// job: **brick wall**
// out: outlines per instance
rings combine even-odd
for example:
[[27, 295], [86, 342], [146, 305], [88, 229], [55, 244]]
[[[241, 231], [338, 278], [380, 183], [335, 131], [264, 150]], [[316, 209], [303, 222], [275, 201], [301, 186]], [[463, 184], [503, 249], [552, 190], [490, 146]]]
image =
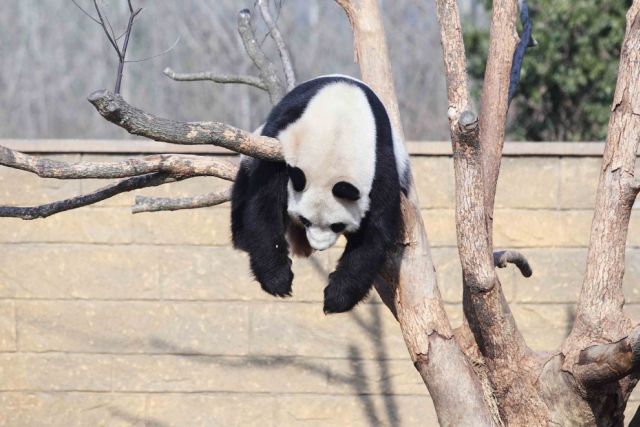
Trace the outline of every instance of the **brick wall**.
[[[130, 214], [131, 193], [92, 206], [32, 222], [0, 218], [0, 425], [5, 426], [299, 426], [402, 426], [435, 425], [436, 421], [427, 392], [409, 359], [397, 324], [375, 296], [349, 314], [325, 317], [322, 312], [322, 290], [341, 250], [333, 249], [295, 263], [294, 297], [285, 301], [266, 296], [249, 276], [246, 257], [229, 247], [228, 206], [170, 213]], [[533, 349], [554, 349], [568, 333], [584, 266], [602, 145], [511, 144], [503, 161], [495, 213], [495, 240], [498, 248], [520, 248], [533, 264], [534, 276], [524, 280], [512, 267], [499, 272], [517, 322]], [[411, 145], [412, 162], [442, 292], [454, 325], [460, 322], [461, 275], [455, 244], [452, 161], [446, 144]], [[0, 167], [0, 204], [25, 205], [68, 197], [97, 188], [106, 182], [42, 180], [23, 172]], [[127, 156], [112, 151], [154, 151], [129, 142], [108, 143], [5, 142], [28, 151], [53, 151], [47, 156], [70, 161], [119, 159]], [[625, 285], [628, 312], [640, 319], [640, 231], [635, 213], [631, 223]], [[143, 191], [142, 195], [183, 196], [212, 191], [222, 185], [216, 179], [201, 178]]]

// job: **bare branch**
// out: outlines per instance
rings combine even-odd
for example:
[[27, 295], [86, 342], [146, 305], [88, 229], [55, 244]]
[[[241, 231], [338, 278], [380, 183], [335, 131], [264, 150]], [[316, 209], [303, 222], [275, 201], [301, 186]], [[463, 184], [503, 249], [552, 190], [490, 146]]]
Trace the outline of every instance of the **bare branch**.
[[154, 198], [143, 196], [136, 196], [135, 203], [132, 207], [132, 213], [166, 211], [170, 211], [186, 209], [191, 209], [215, 206], [227, 202], [231, 200], [231, 187], [221, 191], [210, 193], [193, 197], [177, 198]]
[[250, 22], [251, 16], [249, 9], [244, 9], [239, 12], [237, 22], [238, 30], [247, 53], [258, 70], [261, 79], [267, 88], [272, 103], [275, 104], [283, 97], [286, 92], [285, 88], [277, 74], [274, 66], [261, 49], [256, 39], [255, 34]]
[[97, 0], [94, 0], [94, 6], [98, 15], [98, 21], [102, 27], [106, 35], [108, 40], [111, 44], [115, 50], [119, 58], [122, 59], [122, 55], [119, 47], [115, 39], [115, 34], [112, 38], [112, 36], [108, 29], [99, 6]]
[[295, 86], [296, 80], [290, 54], [283, 37], [279, 29], [273, 19], [269, 10], [269, 5], [268, 0], [258, 0], [258, 4], [260, 8], [263, 19], [269, 29], [269, 33], [276, 45], [282, 62], [288, 91], [292, 90]]
[[493, 239], [492, 233], [493, 211], [496, 188], [500, 167], [505, 134], [510, 78], [515, 49], [518, 42], [516, 27], [517, 21], [517, 0], [497, 0], [492, 3], [493, 7], [490, 34], [490, 44], [486, 67], [481, 100], [480, 133], [480, 143], [483, 148], [482, 152], [484, 167], [485, 192], [484, 199], [486, 215], [486, 227], [489, 233], [489, 242], [491, 247]]
[[573, 371], [575, 376], [581, 383], [587, 387], [596, 387], [609, 382], [617, 381], [632, 373], [640, 371], [640, 327], [636, 327], [630, 335], [616, 342], [591, 346], [581, 351], [576, 365]]
[[493, 252], [493, 256], [494, 266], [501, 268], [506, 268], [509, 263], [516, 265], [516, 266], [524, 277], [530, 277], [533, 273], [529, 263], [525, 256], [521, 253], [517, 251], [510, 250], [506, 251]]
[[77, 0], [71, 0], [76, 7], [84, 14], [93, 21], [98, 24], [101, 25], [101, 22], [90, 14], [90, 13], [80, 6], [76, 1]]
[[206, 80], [224, 84], [230, 83], [235, 84], [243, 84], [253, 86], [262, 90], [268, 90], [266, 84], [259, 78], [251, 76], [220, 74], [215, 74], [212, 72], [186, 73], [177, 73], [168, 67], [162, 72], [168, 77], [177, 81], [201, 81]]
[[171, 176], [165, 173], [153, 173], [125, 179], [88, 194], [67, 199], [43, 205], [30, 207], [12, 207], [0, 206], [0, 217], [14, 217], [26, 220], [31, 220], [39, 218], [45, 218], [57, 213], [93, 204], [112, 197], [118, 194], [131, 191], [136, 189], [150, 187], [178, 181], [184, 179]]
[[194, 145], [208, 144], [223, 147], [236, 152], [265, 160], [278, 161], [283, 161], [280, 144], [276, 139], [253, 134], [219, 122], [181, 122], [157, 117], [134, 107], [130, 105], [119, 95], [106, 90], [99, 90], [90, 95], [88, 99], [105, 119], [121, 127], [130, 133], [151, 139], [175, 144]]
[[126, 54], [130, 37], [132, 30], [133, 26], [133, 22], [135, 18], [143, 9], [141, 8], [134, 12], [131, 6], [131, 2], [129, 1], [130, 12], [131, 12], [129, 19], [121, 52], [119, 64], [117, 73], [117, 77], [115, 86], [114, 91], [118, 95], [120, 92], [123, 73], [124, 65], [126, 61]]
[[31, 172], [43, 178], [72, 179], [90, 179], [121, 178], [141, 175], [156, 172], [163, 172], [178, 176], [213, 176], [228, 180], [233, 181], [237, 172], [237, 166], [230, 162], [220, 160], [205, 156], [191, 155], [153, 155], [140, 158], [134, 158], [116, 162], [87, 162], [69, 163], [57, 160], [53, 160], [29, 155], [0, 146], [0, 165]]
[[638, 192], [635, 175], [636, 155], [640, 138], [640, 25], [640, 1], [635, 0], [627, 15], [627, 26], [621, 52], [618, 78], [611, 113], [596, 199], [596, 204], [591, 231], [586, 270], [579, 299], [576, 323], [568, 341], [580, 340], [575, 347], [583, 348], [583, 344], [603, 339], [613, 341], [624, 335], [630, 328], [630, 323], [622, 311], [624, 300], [622, 288], [625, 263], [625, 249], [631, 212]]
[[177, 46], [180, 41], [180, 37], [177, 37], [173, 44], [168, 48], [163, 51], [153, 55], [144, 58], [132, 60], [126, 60], [123, 62], [128, 63], [138, 63], [148, 61], [157, 58], [166, 54], [170, 52]]

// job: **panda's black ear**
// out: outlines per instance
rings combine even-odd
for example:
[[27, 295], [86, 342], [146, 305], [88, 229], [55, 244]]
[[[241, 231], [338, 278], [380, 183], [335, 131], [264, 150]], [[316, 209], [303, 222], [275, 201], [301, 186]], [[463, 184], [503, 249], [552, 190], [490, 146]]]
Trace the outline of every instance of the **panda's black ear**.
[[306, 177], [304, 173], [300, 168], [291, 166], [292, 165], [287, 165], [287, 169], [288, 175], [291, 180], [293, 188], [297, 192], [303, 191], [306, 186]]
[[360, 197], [360, 193], [358, 189], [353, 185], [345, 181], [340, 181], [334, 185], [332, 189], [332, 194], [336, 197], [353, 201], [357, 201]]

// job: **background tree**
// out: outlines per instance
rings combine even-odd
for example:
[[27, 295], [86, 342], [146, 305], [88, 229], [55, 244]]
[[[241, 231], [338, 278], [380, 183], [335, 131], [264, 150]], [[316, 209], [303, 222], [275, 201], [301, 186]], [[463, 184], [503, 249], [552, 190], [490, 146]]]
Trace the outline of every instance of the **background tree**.
[[[631, 0], [604, 2], [595, 7], [592, 0], [540, 0], [530, 3], [530, 14], [536, 25], [534, 34], [538, 47], [529, 50], [524, 60], [520, 85], [512, 107], [508, 131], [511, 138], [532, 141], [601, 141], [606, 137], [610, 108], [610, 101], [613, 96], [620, 52], [620, 41], [624, 33], [626, 12], [631, 4]], [[477, 87], [480, 83], [484, 74], [489, 35], [486, 29], [471, 26], [464, 34], [469, 56], [469, 73]], [[491, 2], [485, 2], [485, 6], [490, 10]]]

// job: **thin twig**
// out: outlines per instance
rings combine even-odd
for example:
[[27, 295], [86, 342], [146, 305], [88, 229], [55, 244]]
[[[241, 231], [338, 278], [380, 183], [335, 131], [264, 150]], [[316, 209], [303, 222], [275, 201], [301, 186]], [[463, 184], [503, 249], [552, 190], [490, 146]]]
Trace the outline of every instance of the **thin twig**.
[[89, 18], [96, 23], [100, 25], [101, 24], [99, 20], [94, 17], [87, 11], [79, 5], [76, 1], [77, 0], [71, 0], [74, 5], [84, 14]]
[[0, 206], [0, 217], [14, 217], [26, 220], [31, 220], [39, 218], [45, 218], [57, 213], [93, 204], [112, 197], [118, 194], [131, 191], [136, 189], [156, 186], [180, 180], [184, 178], [177, 178], [165, 173], [153, 173], [125, 179], [117, 183], [110, 185], [91, 193], [43, 205], [28, 207], [14, 207]]
[[252, 76], [237, 75], [215, 74], [212, 72], [186, 73], [177, 73], [168, 67], [162, 72], [168, 77], [177, 81], [204, 81], [206, 80], [224, 84], [228, 83], [249, 85], [266, 91], [267, 87], [263, 81], [260, 78]]
[[288, 92], [295, 87], [296, 81], [295, 73], [294, 71], [290, 54], [283, 37], [278, 27], [273, 19], [269, 10], [268, 0], [258, 0], [258, 5], [259, 5], [262, 17], [269, 30], [269, 34], [274, 41], [278, 50], [282, 63]]
[[127, 63], [136, 63], [148, 61], [157, 58], [166, 54], [173, 50], [178, 44], [180, 41], [180, 37], [178, 37], [175, 41], [170, 47], [163, 51], [154, 55], [147, 57], [139, 59], [133, 60], [127, 60], [123, 62]]
[[[130, 15], [124, 40], [117, 73], [117, 77], [114, 91], [117, 95], [120, 93], [123, 71], [126, 58], [126, 54], [129, 41], [135, 17], [143, 10], [141, 8], [134, 12], [132, 8]], [[129, 3], [130, 7], [131, 5], [130, 1]]]
[[251, 14], [248, 9], [244, 9], [239, 12], [237, 24], [239, 33], [246, 51], [248, 55], [258, 70], [261, 78], [267, 88], [272, 104], [276, 104], [286, 93], [286, 88], [282, 83], [276, 72], [275, 67], [260, 48], [256, 39], [255, 34], [250, 22]]
[[231, 187], [224, 190], [192, 197], [176, 198], [155, 198], [143, 196], [136, 196], [135, 203], [132, 207], [132, 213], [152, 212], [163, 211], [170, 211], [208, 207], [215, 206], [230, 201], [231, 197]]
[[94, 5], [99, 18], [99, 22], [103, 29], [109, 41], [114, 48], [119, 58], [122, 58], [121, 52], [119, 47], [115, 40], [112, 37], [106, 25], [99, 6], [97, 0], [94, 0]]

